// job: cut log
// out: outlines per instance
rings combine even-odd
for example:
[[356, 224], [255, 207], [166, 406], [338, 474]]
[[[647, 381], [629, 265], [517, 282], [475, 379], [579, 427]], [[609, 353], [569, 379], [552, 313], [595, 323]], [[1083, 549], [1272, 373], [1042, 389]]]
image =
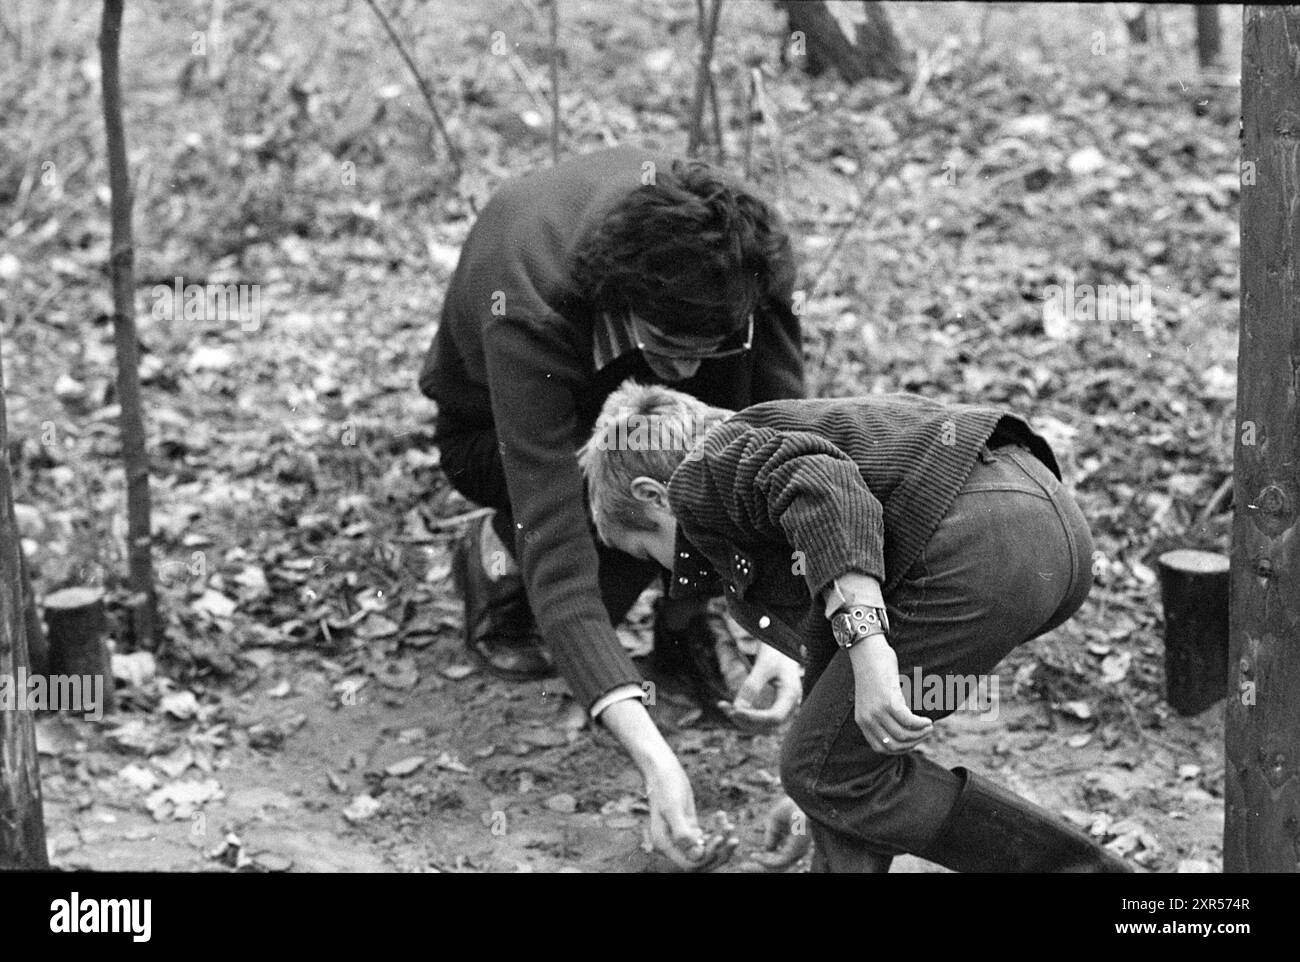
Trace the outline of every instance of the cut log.
[[1166, 701], [1182, 715], [1198, 714], [1227, 696], [1228, 668], [1229, 558], [1217, 553], [1191, 549], [1180, 549], [1161, 554], [1158, 563], [1165, 622]]
[[106, 623], [102, 592], [84, 586], [61, 589], [45, 597], [43, 606], [49, 634], [50, 668], [51, 675], [102, 676], [103, 706], [86, 705], [83, 710], [94, 711], [98, 706], [107, 713], [114, 705], [114, 685], [109, 654], [105, 641]]

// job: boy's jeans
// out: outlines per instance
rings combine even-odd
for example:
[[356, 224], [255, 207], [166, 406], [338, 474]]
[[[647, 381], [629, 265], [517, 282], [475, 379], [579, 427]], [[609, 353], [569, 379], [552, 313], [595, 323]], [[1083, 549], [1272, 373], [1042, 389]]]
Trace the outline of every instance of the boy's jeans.
[[[958, 676], [987, 676], [1013, 648], [1060, 625], [1080, 607], [1091, 585], [1092, 540], [1085, 520], [1070, 494], [1032, 454], [1018, 444], [985, 451], [917, 561], [886, 599], [893, 645], [914, 713], [938, 720], [960, 707], [946, 697], [960, 689]], [[781, 771], [784, 788], [812, 821], [813, 836], [833, 864], [849, 867], [866, 850], [888, 855], [925, 850], [954, 806], [961, 779], [916, 751], [900, 755], [878, 754], [869, 748], [854, 718], [854, 675], [846, 651], [828, 651], [822, 672], [810, 665], [804, 702], [784, 744]], [[981, 701], [977, 709], [993, 724], [997, 704]], [[1004, 679], [983, 678], [984, 685], [1000, 684]]]

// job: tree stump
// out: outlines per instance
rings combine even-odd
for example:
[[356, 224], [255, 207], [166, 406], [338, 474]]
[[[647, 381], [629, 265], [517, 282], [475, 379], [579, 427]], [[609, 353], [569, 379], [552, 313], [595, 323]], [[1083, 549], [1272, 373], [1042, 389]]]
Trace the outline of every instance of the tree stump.
[[1227, 696], [1228, 667], [1229, 557], [1217, 553], [1191, 549], [1178, 549], [1160, 555], [1158, 562], [1165, 621], [1166, 700], [1179, 714], [1192, 715], [1200, 713]]
[[101, 709], [109, 712], [114, 704], [114, 682], [108, 650], [105, 642], [106, 624], [102, 592], [84, 586], [61, 589], [45, 597], [43, 604], [48, 635], [50, 671], [51, 675], [74, 675], [89, 679], [94, 676], [102, 676], [103, 706], [87, 704], [85, 710]]

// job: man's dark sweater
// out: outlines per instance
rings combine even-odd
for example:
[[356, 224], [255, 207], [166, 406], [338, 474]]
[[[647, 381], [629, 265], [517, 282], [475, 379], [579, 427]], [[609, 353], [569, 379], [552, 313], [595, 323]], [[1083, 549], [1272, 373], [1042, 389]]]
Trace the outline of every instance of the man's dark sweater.
[[[467, 238], [445, 299], [440, 326], [419, 377], [420, 390], [438, 403], [439, 431], [494, 431], [501, 454], [516, 534], [515, 544], [531, 608], [560, 671], [584, 707], [618, 686], [639, 683], [641, 677], [617, 639], [602, 601], [597, 579], [597, 558], [576, 451], [588, 438], [603, 401], [625, 378], [660, 384], [638, 351], [625, 354], [597, 371], [593, 358], [594, 312], [571, 287], [569, 263], [574, 246], [627, 193], [641, 186], [649, 165], [668, 171], [672, 158], [633, 148], [617, 148], [586, 155], [504, 185], [487, 205]], [[694, 377], [672, 385], [718, 407], [737, 408], [762, 400], [803, 396], [800, 326], [791, 308], [795, 271], [787, 255], [772, 299], [755, 312], [754, 348], [745, 354], [703, 362]]]

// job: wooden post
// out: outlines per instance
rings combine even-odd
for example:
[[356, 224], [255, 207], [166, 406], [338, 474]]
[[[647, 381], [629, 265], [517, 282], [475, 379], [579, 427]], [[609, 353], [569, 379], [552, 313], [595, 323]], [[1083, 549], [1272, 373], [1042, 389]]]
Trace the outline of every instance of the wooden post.
[[1224, 870], [1236, 872], [1296, 872], [1300, 867], [1300, 553], [1297, 511], [1300, 506], [1300, 395], [1295, 376], [1300, 367], [1300, 7], [1247, 7], [1244, 13], [1242, 69], [1241, 312], [1235, 452], [1235, 513], [1233, 529], [1230, 616], [1230, 665], [1233, 683], [1226, 714]]
[[0, 687], [0, 763], [0, 869], [42, 869], [48, 867], [33, 711], [18, 709], [20, 674], [25, 676], [29, 668], [24, 612], [19, 538], [14, 510], [2, 368], [0, 366]]

